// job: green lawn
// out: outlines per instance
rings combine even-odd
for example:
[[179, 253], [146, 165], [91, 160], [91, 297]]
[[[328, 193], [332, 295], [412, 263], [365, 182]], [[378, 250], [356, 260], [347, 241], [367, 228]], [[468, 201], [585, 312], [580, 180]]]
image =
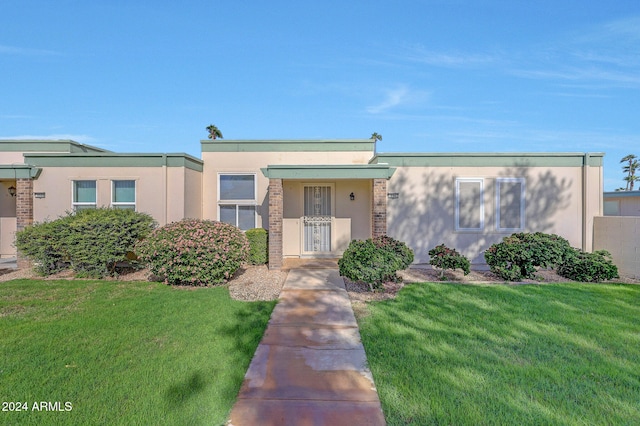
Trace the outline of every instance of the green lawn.
[[363, 342], [388, 424], [403, 425], [455, 424], [460, 425], [499, 424], [623, 425], [640, 424], [640, 286], [603, 284], [507, 285], [477, 286], [427, 283], [409, 285], [400, 292], [397, 299], [370, 303], [358, 319]]
[[[246, 370], [265, 328], [275, 302], [239, 302], [230, 299], [227, 288], [176, 289], [162, 284], [145, 282], [17, 280], [0, 284], [0, 396], [3, 402], [27, 403], [28, 412], [0, 412], [0, 424], [111, 424], [162, 424], [171, 425], [224, 424], [236, 397]], [[34, 411], [42, 401], [52, 403], [46, 406], [56, 411]]]

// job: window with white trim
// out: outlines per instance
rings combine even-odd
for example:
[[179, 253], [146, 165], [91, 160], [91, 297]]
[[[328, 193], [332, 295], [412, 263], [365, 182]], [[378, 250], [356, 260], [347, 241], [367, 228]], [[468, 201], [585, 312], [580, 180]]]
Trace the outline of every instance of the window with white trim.
[[72, 206], [74, 211], [85, 209], [89, 209], [96, 208], [97, 204], [96, 185], [96, 180], [74, 180], [72, 183]]
[[112, 186], [111, 207], [119, 209], [127, 209], [136, 210], [136, 184], [135, 180], [112, 180]]
[[525, 228], [525, 178], [496, 178], [496, 229], [499, 231], [505, 231], [509, 232], [520, 231]]
[[455, 227], [456, 231], [480, 231], [484, 229], [484, 181], [480, 178], [456, 178], [455, 203]]
[[218, 216], [220, 221], [234, 225], [243, 230], [247, 230], [256, 227], [256, 174], [240, 173], [218, 173]]

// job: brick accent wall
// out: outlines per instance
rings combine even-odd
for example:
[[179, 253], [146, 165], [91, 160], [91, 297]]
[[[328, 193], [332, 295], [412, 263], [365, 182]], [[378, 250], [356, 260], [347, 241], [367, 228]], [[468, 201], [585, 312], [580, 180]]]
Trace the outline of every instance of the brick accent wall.
[[[33, 181], [30, 179], [17, 179], [16, 184], [16, 213], [17, 231], [21, 230], [33, 223]], [[18, 255], [17, 261], [17, 265], [19, 269], [30, 267], [30, 263], [29, 260]]]
[[278, 270], [282, 268], [283, 262], [283, 190], [282, 179], [270, 179], [268, 192], [269, 196], [269, 269]]
[[372, 215], [372, 237], [384, 235], [387, 233], [387, 179], [373, 179]]

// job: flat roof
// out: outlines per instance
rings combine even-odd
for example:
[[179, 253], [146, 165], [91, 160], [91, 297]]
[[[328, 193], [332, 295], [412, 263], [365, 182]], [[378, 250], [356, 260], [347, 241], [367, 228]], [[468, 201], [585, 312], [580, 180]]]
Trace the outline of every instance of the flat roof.
[[238, 140], [217, 139], [213, 140], [201, 140], [201, 152], [324, 152], [366, 151], [375, 152], [375, 141], [371, 139], [301, 140]]
[[347, 165], [270, 165], [265, 168], [261, 168], [263, 175], [268, 178], [295, 179], [388, 179], [392, 176], [396, 169], [382, 164], [349, 164]]
[[186, 153], [125, 153], [98, 152], [94, 153], [25, 153], [24, 157], [27, 164], [44, 167], [158, 167], [162, 166], [175, 167], [183, 167], [201, 172], [203, 169], [203, 161]]
[[566, 167], [581, 167], [586, 163], [590, 166], [602, 166], [604, 153], [546, 152], [533, 153], [529, 152], [519, 153], [496, 153], [488, 152], [486, 153], [378, 153], [370, 160], [371, 164], [385, 163], [393, 166], [416, 167], [423, 167], [428, 166], [439, 167], [555, 167], [559, 166]]

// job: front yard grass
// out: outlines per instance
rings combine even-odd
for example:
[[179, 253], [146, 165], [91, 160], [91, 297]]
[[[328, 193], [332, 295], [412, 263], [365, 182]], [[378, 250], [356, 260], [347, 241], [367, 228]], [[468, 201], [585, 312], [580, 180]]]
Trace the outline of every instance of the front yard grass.
[[501, 285], [480, 286], [427, 283], [407, 285], [396, 299], [369, 303], [358, 319], [363, 342], [388, 425], [456, 424], [461, 425], [500, 424], [564, 424], [568, 425], [617, 424], [640, 424], [640, 286], [607, 284]]
[[[7, 408], [26, 403], [27, 411], [0, 412], [0, 424], [53, 424], [224, 424], [235, 400], [247, 368], [266, 326], [275, 302], [240, 302], [230, 299], [227, 288], [176, 289], [162, 284], [149, 282], [16, 280], [0, 284], [0, 395]], [[55, 411], [34, 410], [34, 404], [50, 402], [46, 407]]]

